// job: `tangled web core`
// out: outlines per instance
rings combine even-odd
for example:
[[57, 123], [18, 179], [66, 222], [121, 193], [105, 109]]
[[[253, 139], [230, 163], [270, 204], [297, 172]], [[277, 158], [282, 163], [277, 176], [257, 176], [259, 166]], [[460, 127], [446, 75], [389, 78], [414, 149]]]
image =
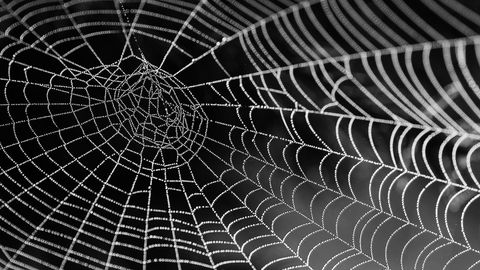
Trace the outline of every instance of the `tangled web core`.
[[191, 0], [9, 0], [0, 2], [0, 267], [7, 269], [206, 269], [480, 269], [480, 35], [480, 6], [476, 1], [458, 0], [374, 0], [244, 0]]

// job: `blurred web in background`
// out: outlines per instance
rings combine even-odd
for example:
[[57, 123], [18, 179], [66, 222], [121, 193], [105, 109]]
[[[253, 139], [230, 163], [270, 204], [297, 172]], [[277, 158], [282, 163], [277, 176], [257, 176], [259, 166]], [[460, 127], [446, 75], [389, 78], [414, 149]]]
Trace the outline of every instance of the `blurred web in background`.
[[361, 1], [357, 0], [319, 1], [211, 1], [122, 1], [104, 0], [72, 1], [52, 0], [30, 1], [0, 1], [0, 215], [0, 266], [9, 269], [143, 268], [300, 269], [480, 269], [480, 191], [480, 118], [480, 5], [472, 1]]

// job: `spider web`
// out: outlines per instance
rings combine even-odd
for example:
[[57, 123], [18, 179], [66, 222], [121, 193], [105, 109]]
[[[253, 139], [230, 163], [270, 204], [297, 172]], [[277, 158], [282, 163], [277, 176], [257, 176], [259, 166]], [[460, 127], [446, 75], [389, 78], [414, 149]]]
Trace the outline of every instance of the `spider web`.
[[329, 0], [317, 1], [269, 0], [221, 1], [33, 0], [0, 1], [0, 169], [0, 265], [7, 269], [133, 269], [161, 267], [165, 269], [480, 269], [479, 185], [480, 94], [480, 5], [472, 1], [371, 1]]

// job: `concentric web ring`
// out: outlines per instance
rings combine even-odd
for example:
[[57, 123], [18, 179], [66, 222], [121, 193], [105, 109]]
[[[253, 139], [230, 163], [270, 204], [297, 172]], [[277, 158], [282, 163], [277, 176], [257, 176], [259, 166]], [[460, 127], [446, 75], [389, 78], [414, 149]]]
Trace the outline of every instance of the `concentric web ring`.
[[171, 0], [9, 0], [0, 2], [0, 267], [7, 269], [361, 269], [480, 269], [480, 65], [480, 6], [474, 1], [454, 0], [388, 1], [336, 0], [247, 0], [243, 1], [217, 0], [183, 1]]

